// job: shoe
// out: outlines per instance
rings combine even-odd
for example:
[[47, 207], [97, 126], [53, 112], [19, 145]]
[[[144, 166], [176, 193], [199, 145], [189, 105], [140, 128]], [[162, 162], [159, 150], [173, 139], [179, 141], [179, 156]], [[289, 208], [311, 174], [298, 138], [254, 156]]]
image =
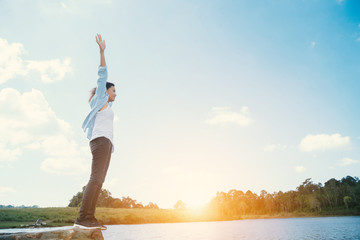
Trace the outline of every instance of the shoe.
[[74, 227], [77, 227], [81, 229], [91, 230], [92, 229], [101, 229], [104, 227], [99, 223], [94, 221], [86, 220], [82, 221], [78, 221], [76, 220], [74, 224]]
[[107, 230], [107, 227], [99, 223], [97, 219], [94, 217], [93, 216], [90, 220], [90, 221], [99, 225], [101, 225], [101, 230]]

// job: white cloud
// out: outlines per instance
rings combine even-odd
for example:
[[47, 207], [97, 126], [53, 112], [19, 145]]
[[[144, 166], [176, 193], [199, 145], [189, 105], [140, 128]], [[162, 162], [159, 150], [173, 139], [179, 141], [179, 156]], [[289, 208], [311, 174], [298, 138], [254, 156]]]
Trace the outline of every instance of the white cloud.
[[311, 41], [310, 45], [311, 43], [311, 48], [314, 48], [316, 44], [316, 42], [315, 41]]
[[30, 70], [36, 70], [40, 73], [41, 77], [41, 80], [46, 83], [50, 83], [56, 81], [58, 81], [64, 78], [65, 74], [71, 71], [71, 65], [70, 67], [71, 62], [70, 58], [65, 58], [61, 63], [60, 59], [55, 59], [47, 61], [28, 61], [27, 69]]
[[342, 160], [341, 158], [339, 165], [341, 166], [345, 166], [358, 163], [359, 162], [358, 160], [354, 160], [350, 158], [343, 158]]
[[51, 173], [60, 174], [68, 174], [66, 175], [76, 174], [79, 172], [85, 172], [88, 168], [85, 160], [82, 156], [87, 156], [87, 151], [83, 151], [78, 149], [78, 145], [74, 141], [67, 138], [63, 135], [55, 135], [46, 137], [36, 148], [41, 150], [48, 156], [42, 163], [40, 168], [44, 171]]
[[273, 152], [277, 150], [280, 151], [282, 151], [286, 150], [287, 146], [288, 145], [278, 144], [269, 144], [271, 145], [267, 145], [264, 149], [265, 152]]
[[2, 113], [0, 116], [0, 130], [6, 137], [8, 142], [13, 145], [19, 144], [25, 142], [29, 142], [32, 140], [40, 138], [45, 135], [52, 135], [61, 132], [69, 137], [72, 134], [71, 127], [68, 123], [63, 120], [58, 118], [49, 106], [43, 94], [38, 90], [34, 89], [30, 92], [21, 93], [15, 89], [11, 88], [5, 88], [0, 91], [0, 108]]
[[350, 137], [343, 137], [339, 134], [334, 134], [330, 135], [324, 134], [312, 135], [310, 134], [301, 140], [300, 146], [299, 146], [301, 151], [303, 151], [307, 152], [321, 150], [323, 151], [333, 149], [345, 149], [350, 147]]
[[73, 133], [71, 127], [66, 121], [59, 119], [49, 106], [43, 94], [39, 91], [34, 89], [30, 92], [21, 93], [15, 89], [10, 88], [6, 88], [0, 91], [0, 107], [1, 111], [0, 120], [0, 131], [2, 135], [0, 139], [0, 160], [5, 161], [15, 161], [24, 149], [40, 150], [46, 157], [41, 165], [41, 169], [50, 173], [67, 174], [74, 174], [78, 172], [84, 172], [87, 167], [84, 157], [88, 157], [85, 151], [79, 148], [75, 142], [71, 140]]
[[21, 154], [21, 150], [19, 148], [15, 148], [9, 149], [11, 148], [6, 148], [4, 143], [0, 143], [0, 162], [9, 162], [16, 161]]
[[5, 39], [0, 38], [0, 84], [7, 82], [9, 80], [18, 76], [23, 76], [27, 75], [31, 71], [36, 71], [40, 73], [42, 81], [48, 83], [60, 80], [64, 78], [65, 74], [71, 72], [71, 62], [70, 58], [66, 58], [62, 61], [59, 59], [54, 59], [46, 61], [36, 61], [32, 60], [28, 61], [22, 59], [21, 55], [25, 53], [23, 45], [20, 43], [10, 43]]
[[300, 173], [305, 171], [306, 170], [305, 167], [301, 166], [296, 166], [295, 169], [295, 171]]
[[24, 64], [22, 58], [19, 56], [24, 52], [23, 45], [20, 43], [15, 43], [9, 44], [7, 40], [0, 38], [0, 84], [1, 84], [14, 77], [17, 75], [25, 75], [26, 71], [24, 68]]
[[205, 121], [207, 124], [214, 125], [223, 125], [229, 123], [234, 123], [238, 125], [245, 126], [249, 125], [252, 121], [248, 115], [249, 115], [248, 108], [246, 107], [242, 107], [240, 112], [235, 112], [231, 111], [231, 108], [227, 107], [213, 107], [211, 110], [209, 118]]

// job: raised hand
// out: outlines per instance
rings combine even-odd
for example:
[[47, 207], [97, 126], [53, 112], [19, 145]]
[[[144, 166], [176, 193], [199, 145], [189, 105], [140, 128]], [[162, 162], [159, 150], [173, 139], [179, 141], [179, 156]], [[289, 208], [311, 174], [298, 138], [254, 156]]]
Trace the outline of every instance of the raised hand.
[[100, 50], [100, 51], [104, 51], [106, 46], [105, 44], [105, 40], [103, 40], [100, 34], [97, 34], [96, 37], [96, 41], [99, 46]]

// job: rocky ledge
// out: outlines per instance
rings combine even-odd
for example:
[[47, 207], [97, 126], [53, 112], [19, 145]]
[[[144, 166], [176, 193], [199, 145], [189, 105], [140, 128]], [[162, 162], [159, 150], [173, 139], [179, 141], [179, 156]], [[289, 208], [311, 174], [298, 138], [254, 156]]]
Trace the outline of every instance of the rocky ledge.
[[0, 231], [0, 239], [13, 240], [28, 240], [39, 239], [67, 240], [85, 239], [96, 240], [104, 240], [102, 233], [100, 229], [92, 230], [83, 230], [78, 228], [68, 227], [63, 227], [61, 228], [53, 228], [25, 229], [13, 230], [11, 229], [7, 232]]

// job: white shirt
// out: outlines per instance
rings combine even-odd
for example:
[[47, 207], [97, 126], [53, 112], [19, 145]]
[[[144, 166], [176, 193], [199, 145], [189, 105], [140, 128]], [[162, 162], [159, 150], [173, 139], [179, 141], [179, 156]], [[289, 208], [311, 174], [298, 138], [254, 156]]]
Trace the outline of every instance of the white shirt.
[[114, 113], [109, 105], [104, 110], [100, 111], [99, 110], [96, 114], [92, 136], [90, 141], [96, 138], [101, 137], [105, 137], [109, 139], [111, 141], [112, 145], [112, 152], [114, 152], [113, 135], [113, 127]]

